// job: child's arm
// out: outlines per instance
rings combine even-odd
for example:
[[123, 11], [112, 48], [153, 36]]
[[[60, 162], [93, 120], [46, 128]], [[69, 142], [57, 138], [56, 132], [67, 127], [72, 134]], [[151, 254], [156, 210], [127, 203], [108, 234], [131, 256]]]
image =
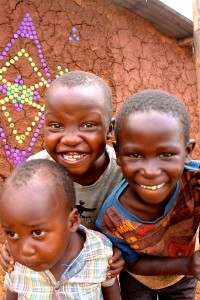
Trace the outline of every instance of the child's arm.
[[10, 256], [9, 249], [7, 244], [8, 243], [4, 244], [0, 251], [0, 264], [2, 267], [4, 271], [9, 273], [13, 271], [14, 267], [14, 259]]
[[102, 290], [103, 298], [105, 300], [118, 300], [122, 299], [120, 297], [120, 291], [119, 284], [117, 278], [116, 279], [113, 285], [105, 287], [102, 286]]
[[148, 255], [143, 255], [136, 261], [132, 263], [125, 263], [125, 268], [130, 272], [134, 274], [141, 275], [151, 276], [168, 275], [191, 275], [200, 280], [200, 252], [198, 249], [193, 255], [186, 257], [169, 258], [167, 257], [156, 257]]
[[6, 300], [17, 300], [18, 298], [18, 294], [10, 291], [8, 289], [7, 291]]
[[[109, 270], [107, 272], [107, 277], [108, 279], [112, 278], [117, 277], [122, 270], [124, 266], [125, 262], [122, 256], [121, 257], [121, 253], [120, 249], [117, 248], [113, 246], [113, 256], [109, 259], [108, 264], [109, 262]], [[95, 226], [94, 225], [93, 230], [99, 232], [99, 229]], [[1, 259], [0, 261], [1, 263]]]
[[113, 278], [119, 275], [119, 274], [122, 270], [124, 266], [125, 261], [124, 260], [121, 255], [121, 251], [118, 248], [114, 247], [113, 248], [113, 255], [109, 260], [109, 270], [107, 272], [107, 278]]

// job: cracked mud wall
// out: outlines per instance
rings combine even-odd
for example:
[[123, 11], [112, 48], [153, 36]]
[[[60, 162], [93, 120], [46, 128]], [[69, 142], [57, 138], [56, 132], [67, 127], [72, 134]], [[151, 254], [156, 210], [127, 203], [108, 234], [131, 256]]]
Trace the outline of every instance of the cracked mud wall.
[[162, 89], [178, 96], [188, 109], [191, 120], [191, 137], [197, 139], [197, 145], [193, 158], [198, 158], [200, 153], [199, 146], [200, 138], [199, 134], [195, 58], [191, 47], [179, 47], [176, 40], [170, 38], [157, 31], [149, 22], [129, 11], [115, 4], [110, 0], [36, 0], [32, 1], [0, 0], [1, 7], [0, 12], [0, 106], [0, 188], [3, 181], [14, 167], [28, 157], [44, 148], [42, 122], [44, 95], [45, 90], [50, 82], [63, 73], [77, 69], [92, 72], [104, 78], [112, 88], [113, 96], [113, 115], [125, 99], [133, 93], [145, 89], [151, 88]]
[[[3, 181], [14, 167], [29, 156], [43, 149], [44, 145], [42, 123], [44, 92], [49, 83], [64, 72], [77, 69], [92, 72], [104, 78], [112, 88], [113, 96], [113, 115], [125, 99], [133, 93], [144, 89], [153, 88], [162, 89], [178, 96], [188, 109], [191, 120], [191, 137], [197, 139], [197, 146], [194, 152], [194, 158], [199, 157], [200, 152], [199, 148], [200, 138], [199, 133], [196, 78], [194, 55], [191, 47], [179, 47], [176, 40], [170, 38], [157, 31], [149, 22], [123, 8], [116, 5], [110, 0], [20, 0], [0, 0], [1, 7], [0, 12], [0, 189]], [[0, 300], [5, 299], [5, 293], [0, 283]], [[0, 271], [0, 282], [3, 282], [3, 273]]]

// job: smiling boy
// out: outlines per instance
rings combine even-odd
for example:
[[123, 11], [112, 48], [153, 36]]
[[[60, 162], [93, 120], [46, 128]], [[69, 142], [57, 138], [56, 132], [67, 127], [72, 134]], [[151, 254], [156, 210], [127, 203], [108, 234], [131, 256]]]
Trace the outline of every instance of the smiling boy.
[[191, 161], [191, 154], [196, 142], [190, 139], [190, 127], [188, 114], [182, 103], [174, 96], [163, 91], [155, 90], [148, 90], [137, 93], [124, 102], [117, 114], [115, 132], [117, 161], [122, 170], [125, 179], [115, 189], [104, 203], [96, 223], [97, 227], [109, 237], [115, 246], [119, 247], [126, 262], [125, 269], [120, 275], [121, 292], [123, 300], [136, 299], [162, 299], [194, 299], [197, 280], [193, 277], [200, 278], [200, 252], [195, 247], [200, 215], [199, 193], [196, 189], [200, 161]]
[[70, 173], [74, 181], [76, 194], [76, 204], [80, 214], [82, 224], [89, 228], [93, 227], [101, 206], [103, 202], [113, 189], [122, 180], [122, 174], [120, 169], [117, 165], [114, 149], [105, 143], [112, 137], [114, 122], [112, 118], [112, 94], [110, 88], [104, 80], [93, 74], [81, 71], [72, 71], [55, 80], [48, 89], [45, 98], [45, 123], [44, 127], [45, 139], [45, 150], [34, 155], [29, 159], [38, 158], [50, 158], [66, 168]]
[[35, 299], [39, 300], [48, 299], [66, 299], [75, 300], [103, 299], [112, 300], [114, 295], [115, 299], [120, 299], [119, 287], [117, 280], [113, 279], [105, 281], [108, 264], [108, 260], [112, 254], [112, 245], [109, 240], [100, 233], [90, 230], [80, 225], [80, 220], [77, 209], [75, 207], [75, 193], [72, 180], [65, 168], [50, 160], [39, 159], [24, 163], [11, 173], [4, 186], [0, 198], [0, 218], [1, 226], [5, 234], [9, 246], [10, 252], [16, 262], [13, 273], [6, 273], [5, 283], [8, 289], [7, 296], [7, 300], [24, 299]]
[[[100, 209], [103, 202], [117, 184], [121, 181], [122, 177], [121, 169], [117, 166], [114, 149], [106, 144], [112, 135], [114, 122], [112, 118], [112, 95], [111, 90], [107, 83], [100, 77], [88, 72], [78, 71], [73, 71], [63, 75], [51, 83], [46, 93], [45, 100], [45, 122], [44, 126], [45, 142], [45, 150], [33, 155], [29, 159], [45, 158], [54, 160], [59, 164], [65, 167], [70, 173], [74, 182], [76, 197], [76, 206], [79, 212], [81, 220], [81, 224], [89, 228], [93, 229]], [[110, 266], [109, 275], [116, 276], [122, 269], [124, 262], [121, 258], [120, 251], [115, 251], [111, 260], [110, 258]], [[13, 261], [4, 248], [2, 249], [0, 259], [2, 267], [6, 270], [12, 271], [12, 266], [8, 264]]]

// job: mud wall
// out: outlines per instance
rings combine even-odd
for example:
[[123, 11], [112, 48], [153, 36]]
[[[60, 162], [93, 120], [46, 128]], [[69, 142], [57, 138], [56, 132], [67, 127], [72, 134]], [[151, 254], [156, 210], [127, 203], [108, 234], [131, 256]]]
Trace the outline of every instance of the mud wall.
[[195, 66], [192, 48], [188, 47], [180, 48], [176, 41], [160, 33], [147, 21], [133, 13], [115, 4], [110, 0], [36, 0], [32, 1], [26, 0], [0, 0], [0, 99], [0, 187], [11, 170], [31, 155], [43, 149], [43, 99], [45, 90], [51, 81], [66, 72], [77, 69], [92, 72], [104, 78], [112, 88], [114, 109], [113, 114], [128, 96], [137, 91], [149, 88], [156, 88], [168, 91], [180, 98], [186, 106], [190, 115], [192, 126], [192, 138], [197, 139], [197, 146], [194, 155], [194, 159], [200, 156], [199, 146], [200, 138], [198, 127], [198, 115]]

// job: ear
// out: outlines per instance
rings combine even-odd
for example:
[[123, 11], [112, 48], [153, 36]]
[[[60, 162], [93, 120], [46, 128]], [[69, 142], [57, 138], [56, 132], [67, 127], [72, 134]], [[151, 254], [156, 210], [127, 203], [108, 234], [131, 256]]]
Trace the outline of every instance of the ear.
[[113, 143], [113, 147], [115, 150], [117, 161], [116, 161], [119, 166], [120, 166], [119, 152], [119, 146], [117, 142], [115, 140]]
[[113, 134], [115, 123], [115, 118], [112, 118], [109, 126], [109, 129], [107, 133], [107, 140], [111, 139]]
[[77, 208], [74, 208], [70, 213], [68, 219], [68, 224], [70, 232], [75, 232], [77, 231], [80, 224], [80, 219], [79, 214]]
[[185, 160], [185, 164], [189, 164], [191, 160], [191, 156], [196, 143], [197, 142], [193, 139], [191, 139], [188, 143], [185, 150], [186, 151]]

